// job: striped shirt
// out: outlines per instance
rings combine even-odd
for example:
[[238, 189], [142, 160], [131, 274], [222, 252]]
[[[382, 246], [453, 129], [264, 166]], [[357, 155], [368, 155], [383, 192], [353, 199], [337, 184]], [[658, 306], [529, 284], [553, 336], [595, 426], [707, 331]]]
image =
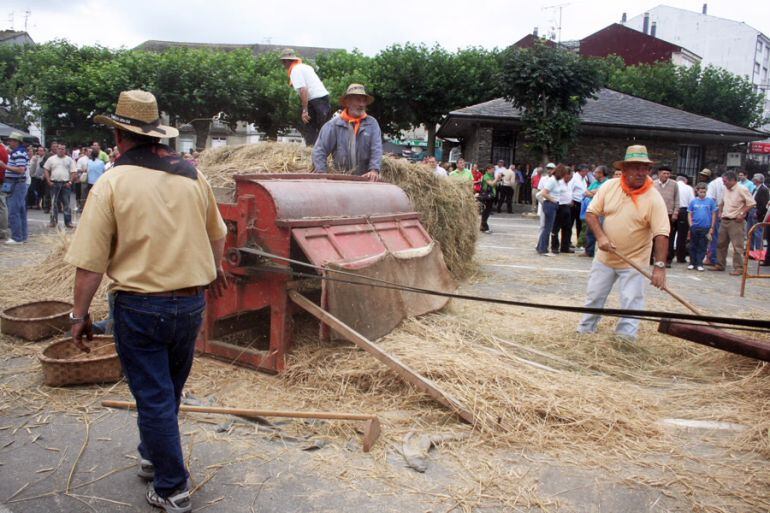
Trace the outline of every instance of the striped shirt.
[[26, 147], [23, 145], [19, 145], [16, 150], [14, 150], [10, 153], [7, 165], [13, 167], [22, 167], [25, 171], [21, 173], [17, 173], [10, 170], [11, 169], [6, 170], [6, 178], [15, 179], [25, 178], [29, 162], [29, 158]]

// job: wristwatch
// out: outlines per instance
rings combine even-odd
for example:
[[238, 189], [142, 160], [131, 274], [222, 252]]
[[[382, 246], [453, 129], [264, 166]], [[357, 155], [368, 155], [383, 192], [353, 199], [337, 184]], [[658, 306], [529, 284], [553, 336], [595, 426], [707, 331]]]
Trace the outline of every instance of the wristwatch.
[[664, 261], [655, 261], [653, 265], [656, 267], [663, 269], [667, 268], [666, 267], [666, 265]]
[[74, 316], [72, 312], [70, 312], [69, 315], [69, 321], [71, 325], [79, 324], [84, 322], [89, 319], [89, 313], [87, 313], [82, 317], [80, 317]]

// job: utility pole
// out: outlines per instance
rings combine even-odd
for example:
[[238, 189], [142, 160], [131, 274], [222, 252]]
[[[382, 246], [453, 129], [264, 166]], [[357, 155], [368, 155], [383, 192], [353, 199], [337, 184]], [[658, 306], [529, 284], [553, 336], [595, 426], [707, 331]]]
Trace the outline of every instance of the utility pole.
[[548, 6], [546, 6], [541, 9], [546, 10], [552, 10], [554, 11], [558, 9], [558, 21], [557, 32], [558, 36], [557, 43], [561, 43], [562, 19], [562, 13], [564, 8], [570, 5], [570, 3], [564, 3]]
[[27, 32], [28, 32], [28, 22], [31, 15], [31, 10], [27, 9], [24, 13], [24, 31]]

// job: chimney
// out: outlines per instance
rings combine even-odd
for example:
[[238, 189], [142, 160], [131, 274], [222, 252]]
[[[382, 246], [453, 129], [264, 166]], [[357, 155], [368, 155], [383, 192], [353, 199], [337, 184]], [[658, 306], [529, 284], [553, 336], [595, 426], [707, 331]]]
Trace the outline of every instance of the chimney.
[[627, 20], [627, 13], [625, 12], [622, 13], [621, 24], [626, 24]]
[[643, 30], [642, 30], [644, 34], [648, 34], [649, 30], [649, 23], [650, 21], [649, 12], [645, 12], [644, 14], [643, 23]]
[[707, 15], [707, 3], [704, 3], [702, 9], [702, 14]]
[[538, 27], [534, 27], [533, 34], [536, 37], [538, 37]]
[[651, 36], [654, 37], [656, 36], [656, 22], [653, 21], [651, 24], [650, 33]]

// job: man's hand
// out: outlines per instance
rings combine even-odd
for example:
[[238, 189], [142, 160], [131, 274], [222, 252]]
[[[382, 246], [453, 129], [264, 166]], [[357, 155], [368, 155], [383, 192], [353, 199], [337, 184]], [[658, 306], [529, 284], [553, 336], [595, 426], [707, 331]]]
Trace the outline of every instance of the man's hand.
[[307, 124], [310, 123], [311, 119], [311, 118], [307, 110], [308, 109], [303, 109], [302, 112], [301, 116], [303, 123]]
[[71, 186], [71, 182], [67, 182], [66, 184], [65, 182], [65, 187], [68, 188], [72, 187]]
[[377, 182], [375, 181], [380, 181], [380, 176], [378, 171], [374, 170], [370, 170], [370, 171], [366, 173], [362, 176], [370, 181]]
[[652, 272], [652, 277], [651, 281], [652, 285], [657, 288], [661, 289], [665, 288], [666, 284], [665, 282], [666, 280], [665, 268], [655, 267]]
[[90, 352], [90, 348], [83, 342], [83, 334], [89, 342], [93, 340], [93, 328], [90, 316], [87, 316], [84, 321], [73, 325], [72, 328], [72, 339], [75, 345], [82, 351], [88, 353]]
[[49, 187], [52, 187], [53, 185], [53, 184], [52, 180], [48, 179], [46, 179], [46, 181]]
[[209, 290], [212, 295], [216, 298], [222, 297], [224, 293], [224, 290], [228, 288], [228, 283], [225, 272], [220, 265], [217, 269], [217, 276], [214, 281], [209, 284]]
[[606, 252], [613, 252], [616, 248], [615, 244], [609, 240], [605, 235], [604, 237], [598, 238], [597, 241], [598, 247], [602, 250]]

